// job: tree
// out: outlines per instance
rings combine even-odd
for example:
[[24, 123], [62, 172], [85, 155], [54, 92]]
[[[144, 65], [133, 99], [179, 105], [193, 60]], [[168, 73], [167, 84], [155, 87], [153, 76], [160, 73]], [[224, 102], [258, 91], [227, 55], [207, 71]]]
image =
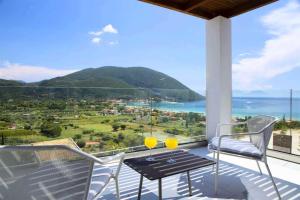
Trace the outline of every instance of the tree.
[[114, 132], [118, 131], [118, 130], [120, 126], [117, 124], [113, 124], [112, 127]]
[[49, 137], [59, 137], [61, 134], [62, 130], [60, 126], [56, 124], [47, 122], [44, 122], [41, 126], [41, 133], [46, 136]]
[[122, 130], [125, 130], [126, 129], [126, 125], [123, 124], [120, 126]]
[[76, 143], [79, 148], [84, 148], [86, 144], [86, 142], [84, 140], [80, 139], [81, 140], [77, 140]]
[[31, 130], [32, 128], [30, 124], [26, 124], [25, 126], [24, 124], [24, 129], [27, 130]]

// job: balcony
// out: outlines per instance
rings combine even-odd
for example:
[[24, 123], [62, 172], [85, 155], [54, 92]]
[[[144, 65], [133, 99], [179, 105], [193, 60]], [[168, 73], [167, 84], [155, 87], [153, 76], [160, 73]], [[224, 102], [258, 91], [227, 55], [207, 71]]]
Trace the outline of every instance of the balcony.
[[[88, 193], [88, 199], [96, 195], [102, 183], [98, 176], [106, 173], [98, 163], [94, 165], [91, 179], [89, 178], [89, 167], [91, 163], [88, 157], [84, 159], [78, 157], [82, 154], [77, 154], [76, 151], [57, 147], [54, 152], [49, 151], [48, 147], [42, 147], [35, 151], [34, 155], [39, 157], [38, 163], [33, 162], [31, 154], [26, 154], [27, 146], [21, 151], [15, 151], [11, 149], [5, 153], [2, 150], [1, 157], [2, 161], [0, 170], [2, 182], [0, 186], [0, 190], [1, 198], [10, 199], [19, 199], [19, 195], [23, 193], [23, 199], [82, 199], [84, 194]], [[260, 174], [255, 161], [222, 154], [221, 158], [219, 174], [219, 192], [215, 195], [214, 188], [214, 171], [212, 166], [205, 167], [190, 171], [190, 177], [192, 189], [192, 196], [189, 196], [188, 180], [186, 173], [170, 176], [162, 179], [162, 193], [163, 199], [258, 199], [262, 200], [277, 199], [277, 196], [270, 179], [265, 168], [262, 168], [263, 175]], [[268, 157], [268, 162], [282, 199], [295, 200], [300, 199], [300, 176], [299, 172], [300, 168], [299, 164]], [[119, 177], [120, 199], [129, 200], [137, 199], [140, 174], [123, 164]], [[158, 181], [152, 181], [144, 179], [141, 195], [141, 199], [158, 199]], [[208, 152], [206, 147], [187, 145], [184, 149], [195, 155], [207, 158], [212, 160], [212, 154]], [[116, 199], [116, 188], [114, 182], [111, 182], [101, 196], [97, 196], [97, 200], [111, 200]], [[149, 155], [150, 151], [127, 154], [127, 158], [139, 156]], [[11, 167], [13, 160], [5, 156], [12, 154], [19, 164]], [[166, 149], [155, 149], [152, 153], [164, 152]], [[117, 165], [110, 163], [109, 167], [116, 171]], [[88, 191], [86, 186], [89, 185], [90, 180], [92, 181]], [[47, 161], [51, 156], [52, 162]], [[19, 192], [12, 192], [15, 190]]]
[[[163, 179], [163, 199], [211, 199], [215, 198], [226, 199], [246, 199], [247, 197], [250, 199], [258, 199], [262, 200], [267, 199], [277, 199], [277, 197], [270, 180], [266, 174], [266, 170], [262, 167], [263, 175], [260, 175], [255, 161], [238, 158], [226, 155], [222, 155], [221, 160], [222, 160], [220, 168], [220, 191], [217, 197], [214, 193], [214, 181], [213, 177], [214, 173], [211, 166], [198, 170], [191, 171], [190, 177], [191, 176], [193, 196], [189, 196], [186, 173], [173, 176]], [[292, 200], [300, 199], [300, 174], [299, 176], [300, 165], [293, 163], [270, 157], [268, 161], [282, 198]], [[139, 174], [134, 171], [125, 165], [123, 165], [121, 170], [120, 181], [121, 199], [128, 200], [132, 200], [137, 198], [139, 183]], [[144, 179], [142, 194], [142, 199], [157, 199], [158, 197], [157, 181], [151, 181]], [[191, 153], [209, 158], [213, 155], [207, 151], [206, 147], [189, 149]], [[114, 193], [115, 193], [114, 185], [112, 183], [100, 199], [107, 200], [115, 199]]]

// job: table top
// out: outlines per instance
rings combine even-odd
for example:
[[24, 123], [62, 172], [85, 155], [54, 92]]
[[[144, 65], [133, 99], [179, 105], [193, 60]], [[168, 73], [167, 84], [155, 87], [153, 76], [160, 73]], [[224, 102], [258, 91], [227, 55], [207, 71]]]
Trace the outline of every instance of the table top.
[[[192, 154], [187, 151], [181, 150], [170, 152], [158, 154], [151, 156], [155, 158], [155, 161], [147, 161], [146, 158], [150, 156], [127, 159], [124, 160], [124, 163], [145, 177], [150, 180], [154, 180], [181, 173], [200, 168], [215, 164], [215, 162], [211, 160]], [[174, 163], [168, 163], [167, 161], [170, 157], [177, 161]]]

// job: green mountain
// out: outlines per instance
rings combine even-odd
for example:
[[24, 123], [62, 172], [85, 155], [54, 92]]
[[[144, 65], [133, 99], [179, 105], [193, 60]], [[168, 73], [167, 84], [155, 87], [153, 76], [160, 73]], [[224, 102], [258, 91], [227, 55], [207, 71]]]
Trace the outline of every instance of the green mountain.
[[[152, 97], [158, 100], [183, 101], [194, 101], [204, 98], [202, 96], [187, 87], [175, 79], [165, 74], [143, 67], [131, 67], [127, 68], [108, 66], [107, 67], [91, 68], [86, 69], [64, 76], [42, 81], [40, 82], [27, 84], [24, 86], [36, 86], [32, 88], [22, 88], [26, 90], [25, 94], [30, 95], [32, 89], [32, 93], [41, 97], [76, 98], [122, 98], [126, 99], [139, 98], [147, 98]], [[23, 83], [16, 82], [17, 83], [21, 84]]]

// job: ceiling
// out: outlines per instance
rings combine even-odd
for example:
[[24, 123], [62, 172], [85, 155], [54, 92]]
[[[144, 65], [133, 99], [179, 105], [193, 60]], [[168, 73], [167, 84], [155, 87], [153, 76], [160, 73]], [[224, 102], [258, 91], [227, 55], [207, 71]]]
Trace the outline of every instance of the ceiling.
[[258, 8], [277, 1], [279, 0], [138, 0], [140, 1], [152, 4], [181, 12], [198, 17], [205, 19], [211, 19], [217, 16], [222, 16], [228, 18], [230, 18], [241, 14]]

